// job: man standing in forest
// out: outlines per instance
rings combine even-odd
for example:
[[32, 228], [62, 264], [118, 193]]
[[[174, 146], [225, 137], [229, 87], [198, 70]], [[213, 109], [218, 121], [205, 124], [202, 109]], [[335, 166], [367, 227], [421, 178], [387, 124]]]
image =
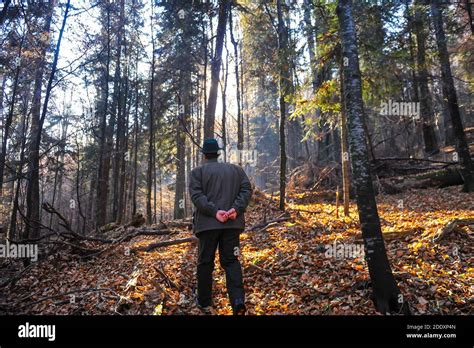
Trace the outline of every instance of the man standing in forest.
[[245, 227], [244, 212], [249, 202], [252, 192], [251, 184], [244, 170], [239, 166], [227, 163], [218, 163], [219, 149], [216, 139], [211, 138], [204, 141], [202, 152], [204, 156], [204, 163], [192, 170], [189, 185], [189, 191], [191, 199], [195, 207], [194, 218], [194, 232], [199, 240], [197, 274], [197, 296], [196, 300], [198, 307], [206, 313], [211, 313], [212, 303], [212, 275], [216, 250], [219, 246], [220, 265], [225, 269], [227, 290], [234, 315], [245, 315], [244, 291], [241, 266], [238, 257], [240, 252], [239, 243], [239, 236]]

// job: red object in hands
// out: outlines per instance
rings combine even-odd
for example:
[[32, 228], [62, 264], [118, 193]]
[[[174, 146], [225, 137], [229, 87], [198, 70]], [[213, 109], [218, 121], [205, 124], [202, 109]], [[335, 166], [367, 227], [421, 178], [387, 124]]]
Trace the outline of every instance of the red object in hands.
[[226, 211], [222, 210], [218, 210], [216, 214], [216, 218], [219, 222], [224, 223], [228, 220], [228, 215]]
[[235, 208], [233, 208], [229, 210], [228, 209], [227, 214], [228, 218], [232, 220], [235, 220], [237, 216], [237, 212], [236, 212]]

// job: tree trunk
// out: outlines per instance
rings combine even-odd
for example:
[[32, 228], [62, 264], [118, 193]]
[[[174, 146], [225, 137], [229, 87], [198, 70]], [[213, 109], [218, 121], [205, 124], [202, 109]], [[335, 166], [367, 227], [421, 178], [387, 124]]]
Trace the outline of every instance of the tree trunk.
[[217, 31], [216, 38], [216, 44], [215, 51], [211, 66], [211, 83], [205, 117], [204, 122], [204, 138], [210, 138], [214, 137], [214, 132], [215, 114], [217, 98], [218, 86], [221, 65], [223, 45], [226, 28], [226, 24], [230, 6], [230, 0], [219, 0], [219, 10]]
[[280, 123], [279, 127], [280, 149], [280, 195], [279, 210], [285, 210], [286, 186], [286, 169], [287, 163], [285, 126], [287, 115], [287, 110], [286, 99], [290, 92], [290, 76], [288, 56], [288, 35], [283, 16], [282, 2], [281, 0], [277, 0], [278, 28], [278, 49], [280, 69], [279, 87]]
[[[240, 60], [240, 90], [241, 108], [242, 122], [244, 122], [243, 120], [245, 115], [246, 123], [246, 136], [247, 140], [246, 142], [247, 146], [247, 150], [250, 150], [250, 131], [249, 116], [249, 112], [245, 112], [247, 103], [246, 102], [246, 96], [244, 86], [245, 88], [244, 81], [244, 59], [242, 58]], [[242, 49], [242, 39], [241, 41], [238, 46], [239, 46], [240, 57], [244, 57], [243, 56]]]
[[[8, 123], [8, 115], [6, 120], [5, 118], [4, 111], [5, 110], [4, 105], [4, 100], [6, 84], [7, 77], [0, 75], [1, 80], [0, 91], [0, 200], [2, 200], [3, 192], [2, 188], [3, 184], [3, 169], [5, 164], [6, 152], [7, 152], [6, 147], [6, 141], [8, 133], [9, 127], [5, 124]], [[16, 72], [13, 84], [13, 94], [17, 94], [15, 90], [18, 83], [18, 74]], [[5, 129], [2, 129], [4, 126], [5, 125]], [[0, 220], [0, 224], [2, 223]]]
[[[208, 63], [208, 53], [209, 55], [208, 45], [207, 26], [203, 24], [203, 32], [202, 43], [203, 49], [204, 63], [202, 79], [202, 102], [200, 99], [200, 103], [204, 109], [199, 113], [197, 120], [196, 131], [196, 135], [197, 143], [200, 144], [202, 143], [202, 137], [204, 136], [202, 127], [205, 122], [203, 119], [207, 113], [207, 85]], [[197, 151], [196, 158], [196, 165], [199, 165], [201, 158], [199, 151]], [[211, 26], [211, 20], [210, 23]]]
[[422, 125], [422, 131], [424, 142], [424, 149], [426, 154], [433, 154], [439, 152], [434, 126], [434, 115], [431, 96], [428, 85], [428, 74], [425, 56], [426, 55], [425, 50], [426, 36], [424, 28], [425, 18], [425, 9], [422, 5], [422, 0], [415, 0], [415, 9], [414, 26], [417, 44], [417, 65], [420, 106]]
[[[30, 153], [29, 160], [30, 168], [29, 181], [27, 193], [27, 225], [28, 237], [33, 239], [39, 237], [40, 231], [40, 215], [39, 174], [39, 156], [41, 137], [44, 123], [46, 116], [49, 100], [57, 67], [60, 47], [70, 6], [70, 0], [67, 1], [66, 8], [54, 53], [53, 61], [51, 71], [46, 89], [44, 101], [40, 118], [37, 117], [41, 101], [41, 82], [44, 68], [47, 43], [44, 43], [44, 53], [40, 69], [41, 71], [36, 77], [35, 86], [38, 82], [38, 88], [35, 92], [35, 114], [32, 113], [32, 120], [34, 120], [34, 127], [32, 127], [32, 136], [30, 144]], [[47, 18], [44, 32], [49, 33], [50, 26], [56, 1], [52, 1], [50, 11]]]
[[456, 150], [462, 170], [462, 175], [464, 179], [463, 192], [474, 192], [474, 165], [469, 153], [469, 149], [461, 118], [457, 97], [450, 65], [446, 38], [443, 26], [442, 11], [439, 0], [431, 0], [431, 7], [433, 23], [435, 29], [436, 39], [438, 50], [438, 54], [441, 67], [442, 83], [452, 124], [453, 132], [456, 141], [455, 146]]
[[121, 65], [122, 55], [123, 38], [124, 24], [124, 14], [125, 10], [124, 5], [124, 0], [120, 0], [120, 8], [119, 21], [117, 31], [117, 51], [115, 64], [114, 85], [113, 100], [112, 111], [113, 119], [116, 120], [117, 126], [115, 142], [115, 147], [113, 165], [113, 173], [112, 177], [113, 185], [112, 216], [112, 221], [117, 221], [119, 213], [120, 193], [120, 170], [123, 157], [123, 148], [122, 150], [123, 139], [122, 135], [124, 127], [124, 111], [122, 99], [123, 98], [122, 81], [122, 69]]
[[[226, 55], [226, 60], [224, 65], [223, 63], [223, 71], [224, 79], [223, 84], [221, 89], [222, 99], [222, 121], [221, 119], [222, 127], [222, 140], [224, 152], [223, 153], [225, 163], [227, 160], [227, 129], [226, 125], [227, 119], [227, 100], [226, 102], [229, 70], [229, 52], [230, 51], [226, 50], [227, 54]], [[229, 21], [230, 28], [232, 28], [232, 23], [233, 22]], [[240, 113], [240, 107], [238, 107], [238, 113]], [[237, 87], [237, 94], [240, 94]], [[232, 15], [230, 12], [229, 19]], [[239, 115], [238, 118], [239, 120]]]
[[135, 103], [134, 118], [134, 142], [133, 169], [132, 202], [132, 217], [137, 213], [137, 186], [138, 164], [138, 116], [139, 94], [138, 71], [138, 54], [137, 52], [136, 75]]
[[[288, 164], [289, 170], [293, 170], [300, 164], [299, 160], [302, 155], [303, 151], [301, 140], [302, 138], [302, 128], [300, 122], [300, 118], [292, 118], [288, 120], [287, 126], [288, 130], [287, 135], [287, 152], [289, 159]], [[289, 79], [288, 83], [289, 91], [289, 95], [293, 97], [295, 89], [298, 85], [295, 63], [295, 56], [292, 47], [296, 47], [291, 36], [291, 23], [288, 8], [284, 8], [283, 15], [285, 22], [285, 28], [287, 35], [287, 59], [289, 67]]]
[[147, 185], [146, 208], [146, 220], [148, 225], [151, 225], [153, 220], [152, 213], [151, 198], [152, 194], [153, 178], [154, 154], [154, 93], [155, 85], [154, 87], [155, 77], [155, 43], [153, 33], [154, 28], [153, 23], [154, 18], [153, 17], [153, 4], [152, 7], [151, 25], [152, 39], [152, 48], [151, 77], [150, 89], [149, 102], [149, 128], [148, 151], [148, 157], [147, 180]]
[[[11, 125], [13, 120], [14, 108], [16, 101], [17, 91], [18, 93], [19, 76], [21, 68], [21, 60], [22, 49], [25, 37], [24, 35], [21, 40], [20, 45], [18, 51], [18, 65], [16, 68], [15, 75], [13, 83], [13, 87], [9, 110], [4, 125], [4, 130], [1, 144], [0, 155], [0, 198], [3, 193], [3, 180], [5, 164], [6, 157], [7, 151], [7, 142], [9, 137]], [[3, 103], [3, 87], [2, 89], [2, 105]], [[5, 7], [8, 4], [4, 4]], [[4, 79], [4, 85], [6, 80]]]
[[381, 313], [399, 312], [403, 304], [406, 311], [408, 308], [401, 295], [392, 273], [386, 252], [372, 184], [367, 145], [365, 141], [365, 133], [363, 123], [363, 111], [362, 88], [355, 26], [352, 14], [352, 0], [339, 0], [337, 10], [339, 21], [343, 58], [344, 93], [348, 122], [348, 130], [351, 160], [359, 216], [365, 247], [365, 253], [373, 290], [372, 298], [377, 310]]
[[314, 94], [318, 88], [318, 73], [316, 65], [317, 63], [316, 56], [315, 39], [313, 27], [311, 19], [311, 0], [304, 0], [304, 11], [305, 33], [308, 47], [309, 61], [311, 72], [311, 77], [312, 77], [311, 81], [313, 92]]
[[99, 146], [99, 161], [97, 178], [96, 213], [96, 228], [97, 230], [106, 223], [107, 217], [108, 187], [110, 154], [110, 150], [108, 147], [107, 136], [108, 132], [107, 121], [108, 108], [109, 90], [110, 61], [111, 55], [111, 37], [110, 28], [111, 16], [110, 4], [108, 1], [106, 5], [106, 13], [107, 53], [105, 65], [104, 77], [102, 79], [103, 83], [101, 87], [102, 99], [98, 110], [101, 115]]
[[[60, 123], [61, 125], [61, 137], [60, 142], [58, 148], [56, 159], [56, 165], [54, 179], [53, 196], [51, 202], [51, 206], [55, 207], [54, 206], [56, 202], [56, 194], [59, 192], [57, 202], [61, 205], [63, 177], [64, 175], [64, 157], [66, 149], [67, 133], [68, 125], [69, 123], [68, 118], [68, 114], [69, 110], [66, 106], [64, 100], [63, 113]], [[55, 215], [51, 213], [49, 221], [49, 227], [52, 228], [53, 224], [53, 219]]]
[[128, 154], [127, 156], [129, 137], [128, 130], [130, 106], [127, 106], [128, 97], [129, 93], [129, 82], [128, 73], [129, 69], [127, 65], [125, 74], [125, 78], [124, 95], [122, 99], [122, 116], [120, 132], [119, 131], [118, 135], [120, 139], [119, 146], [120, 151], [119, 156], [119, 179], [118, 197], [119, 195], [118, 209], [117, 207], [118, 213], [117, 222], [122, 223], [124, 215], [126, 214], [126, 183], [127, 179], [126, 174], [126, 170], [128, 159]]
[[3, 1], [3, 7], [1, 12], [0, 13], [0, 25], [3, 25], [4, 22], [6, 17], [6, 14], [11, 3], [11, 0], [7, 0]]
[[[22, 110], [21, 131], [20, 135], [21, 143], [21, 147], [19, 155], [17, 169], [16, 168], [17, 185], [15, 191], [11, 213], [10, 224], [7, 236], [7, 240], [16, 240], [17, 236], [17, 215], [19, 208], [19, 204], [20, 192], [22, 184], [22, 176], [20, 175], [23, 171], [23, 167], [25, 162], [25, 153], [27, 136], [28, 122], [28, 102], [29, 96], [24, 97], [26, 100], [23, 105]], [[23, 238], [28, 238], [23, 233]], [[29, 89], [27, 93], [29, 95]]]
[[340, 124], [341, 132], [341, 160], [343, 188], [344, 214], [344, 216], [349, 216], [350, 190], [350, 163], [348, 143], [347, 136], [347, 127], [346, 108], [344, 96], [343, 69], [342, 62], [340, 68], [340, 77], [341, 109], [341, 126]]
[[[408, 34], [410, 59], [412, 78], [412, 85], [413, 96], [414, 102], [419, 102], [419, 85], [415, 67], [416, 67], [414, 47], [413, 34], [413, 20], [411, 15], [409, 6], [410, 0], [406, 0], [405, 5], [407, 24], [407, 28]], [[413, 123], [413, 141], [411, 141], [410, 131], [410, 127], [411, 126], [407, 125], [407, 143], [406, 148], [407, 154], [409, 157], [412, 153], [410, 152], [413, 150], [415, 157], [419, 147], [419, 132], [416, 118]]]
[[465, 0], [466, 12], [467, 12], [470, 25], [471, 32], [474, 36], [474, 20], [472, 10], [472, 0]]
[[232, 12], [230, 9], [229, 14], [229, 26], [230, 36], [234, 51], [234, 66], [236, 82], [236, 92], [237, 114], [237, 147], [238, 151], [239, 165], [242, 165], [241, 160], [241, 150], [243, 150], [244, 135], [243, 124], [243, 119], [241, 109], [241, 95], [239, 70], [238, 51], [238, 43], [235, 38], [234, 35], [232, 16]]
[[186, 142], [185, 130], [184, 129], [187, 123], [189, 112], [189, 106], [188, 87], [191, 86], [187, 83], [180, 89], [183, 91], [181, 104], [179, 108], [176, 139], [177, 153], [177, 165], [175, 194], [174, 207], [174, 219], [180, 219], [184, 218], [184, 200], [185, 182], [186, 160], [185, 154]]
[[[325, 31], [325, 29], [322, 24], [324, 22], [318, 22], [316, 17], [316, 26], [319, 30], [314, 28], [312, 22], [312, 17], [311, 13], [312, 7], [312, 2], [309, 0], [304, 0], [304, 10], [303, 19], [305, 23], [305, 27], [304, 34], [305, 34], [308, 48], [309, 60], [311, 71], [311, 81], [313, 94], [316, 94], [322, 83], [330, 78], [329, 76], [328, 66], [332, 62], [324, 62], [320, 68], [318, 68], [318, 61], [316, 39], [317, 34]], [[317, 147], [315, 156], [317, 160], [328, 161], [329, 153], [327, 146], [329, 142], [329, 128], [325, 121], [317, 120], [322, 117], [322, 113], [320, 107], [315, 110], [314, 116], [316, 123], [317, 134], [321, 136], [321, 138], [317, 140], [315, 146]]]
[[181, 83], [179, 103], [178, 108], [176, 144], [177, 150], [177, 167], [175, 192], [174, 211], [174, 219], [183, 219], [185, 216], [185, 206], [184, 195], [185, 191], [186, 161], [186, 135], [185, 130], [188, 126], [191, 112], [190, 108], [191, 100], [191, 93], [190, 89], [192, 85], [191, 76], [191, 71], [183, 71], [182, 77], [180, 80]]
[[[78, 210], [77, 229], [79, 231], [81, 231], [82, 235], [85, 235], [86, 221], [87, 223], [86, 217], [83, 212], [81, 201], [81, 165], [81, 151], [79, 142], [77, 136], [76, 136], [77, 158], [76, 181], [76, 198], [78, 206]], [[81, 226], [79, 216], [82, 220], [82, 229], [80, 228]]]
[[28, 157], [28, 167], [29, 171], [27, 193], [27, 206], [26, 219], [25, 238], [38, 237], [39, 233], [39, 219], [40, 215], [39, 206], [39, 168], [36, 168], [39, 163], [39, 154], [35, 152], [37, 135], [40, 130], [39, 126], [41, 113], [41, 96], [43, 84], [43, 78], [46, 62], [46, 53], [49, 42], [50, 29], [54, 8], [54, 4], [50, 4], [46, 16], [44, 25], [42, 29], [43, 39], [40, 43], [39, 52], [35, 64], [36, 70], [33, 97], [31, 111], [31, 126]]

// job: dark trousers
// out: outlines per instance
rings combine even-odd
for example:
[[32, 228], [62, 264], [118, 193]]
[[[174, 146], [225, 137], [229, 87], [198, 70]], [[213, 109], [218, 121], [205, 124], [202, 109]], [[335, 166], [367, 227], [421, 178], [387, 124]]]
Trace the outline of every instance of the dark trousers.
[[197, 235], [199, 243], [197, 273], [198, 291], [198, 299], [199, 305], [206, 307], [212, 305], [212, 284], [213, 280], [212, 275], [214, 268], [214, 261], [217, 248], [219, 248], [220, 263], [225, 271], [227, 291], [232, 308], [239, 304], [244, 304], [244, 292], [241, 266], [238, 257], [240, 252], [239, 237], [241, 230], [237, 229], [224, 229], [222, 230], [212, 230], [199, 232]]

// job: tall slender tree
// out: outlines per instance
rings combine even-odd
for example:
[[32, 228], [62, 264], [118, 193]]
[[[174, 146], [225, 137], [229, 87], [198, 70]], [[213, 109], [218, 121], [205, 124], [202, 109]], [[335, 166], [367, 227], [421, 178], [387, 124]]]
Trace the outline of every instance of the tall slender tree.
[[99, 146], [98, 170], [96, 184], [97, 184], [96, 205], [96, 227], [97, 229], [105, 224], [107, 220], [109, 184], [110, 152], [108, 145], [108, 131], [107, 120], [109, 105], [109, 89], [110, 71], [111, 49], [111, 3], [107, 0], [101, 9], [105, 14], [104, 28], [102, 29], [105, 43], [105, 50], [106, 54], [105, 59], [101, 54], [100, 58], [102, 66], [101, 73], [102, 74], [100, 91], [101, 95], [97, 108], [98, 113], [100, 117]]
[[211, 83], [209, 93], [204, 121], [204, 138], [210, 138], [214, 137], [215, 115], [217, 99], [218, 86], [220, 75], [223, 48], [226, 25], [230, 7], [230, 0], [219, 0], [219, 7], [218, 22], [217, 29], [215, 50], [211, 66]]
[[381, 313], [399, 312], [402, 308], [407, 313], [408, 307], [402, 296], [392, 273], [385, 249], [372, 181], [367, 145], [365, 141], [365, 132], [363, 124], [363, 112], [362, 87], [355, 25], [352, 14], [352, 0], [339, 0], [337, 10], [339, 21], [343, 60], [344, 94], [348, 123], [348, 130], [350, 153], [353, 176], [353, 185], [356, 191], [356, 197], [361, 227], [365, 248], [365, 253], [373, 290], [372, 298], [376, 308]]
[[242, 161], [241, 150], [243, 150], [244, 134], [243, 123], [243, 119], [241, 109], [241, 91], [239, 71], [239, 66], [238, 43], [234, 34], [232, 9], [229, 12], [229, 26], [230, 38], [233, 46], [234, 52], [234, 68], [236, 84], [236, 93], [237, 115], [237, 149], [239, 150], [238, 155], [238, 161], [240, 165]]
[[[3, 193], [3, 180], [5, 164], [6, 157], [7, 151], [7, 144], [10, 134], [10, 130], [13, 120], [15, 105], [17, 97], [21, 67], [21, 62], [22, 50], [24, 42], [26, 36], [23, 34], [18, 48], [18, 52], [14, 77], [11, 97], [10, 104], [6, 118], [4, 127], [4, 131], [2, 135], [2, 139], [0, 151], [0, 198]], [[3, 102], [3, 90], [2, 92], [2, 104]], [[3, 84], [7, 83], [5, 78]]]
[[431, 0], [431, 8], [433, 24], [435, 29], [436, 41], [438, 49], [438, 55], [441, 68], [441, 75], [444, 97], [446, 101], [449, 113], [449, 117], [452, 123], [453, 133], [455, 137], [455, 146], [457, 155], [461, 164], [462, 174], [464, 180], [463, 191], [468, 192], [474, 192], [474, 164], [471, 158], [468, 145], [461, 118], [456, 90], [454, 84], [447, 46], [447, 39], [444, 31], [443, 24], [441, 1], [437, 0]]
[[287, 99], [291, 92], [290, 77], [290, 71], [288, 53], [288, 34], [283, 15], [282, 0], [277, 0], [277, 11], [278, 51], [280, 75], [279, 80], [279, 96], [280, 118], [279, 130], [280, 144], [280, 199], [279, 208], [285, 211], [286, 187], [287, 153], [286, 150], [286, 134], [285, 130], [288, 110]]
[[34, 63], [36, 67], [33, 97], [31, 112], [31, 128], [29, 144], [28, 161], [29, 174], [28, 178], [26, 224], [25, 233], [24, 237], [38, 237], [39, 233], [39, 221], [40, 217], [39, 204], [40, 199], [39, 194], [39, 164], [39, 153], [36, 153], [36, 141], [38, 132], [40, 132], [41, 100], [46, 59], [47, 48], [49, 44], [50, 36], [50, 30], [54, 9], [54, 2], [48, 4], [45, 8], [46, 13], [43, 26], [40, 32], [38, 45], [39, 47]]
[[120, 175], [120, 172], [124, 155], [123, 144], [124, 140], [125, 120], [124, 96], [125, 96], [123, 85], [124, 80], [122, 76], [122, 64], [123, 48], [125, 44], [125, 37], [124, 33], [125, 27], [125, 0], [120, 0], [119, 7], [119, 15], [116, 32], [117, 41], [116, 42], [117, 51], [115, 59], [114, 90], [112, 104], [112, 118], [116, 124], [115, 149], [114, 148], [113, 168], [112, 183], [113, 181], [112, 218], [113, 222], [122, 219], [119, 217], [121, 200], [120, 189], [122, 179]]
[[[65, 9], [64, 15], [57, 42], [55, 48], [51, 70], [46, 88], [44, 100], [40, 117], [38, 119], [38, 113], [41, 101], [41, 88], [42, 84], [40, 80], [43, 76], [43, 71], [36, 76], [35, 96], [34, 113], [32, 109], [32, 135], [30, 140], [29, 155], [29, 172], [27, 198], [27, 225], [28, 237], [35, 238], [39, 237], [41, 225], [40, 218], [39, 170], [40, 148], [41, 139], [43, 127], [46, 117], [50, 97], [57, 68], [60, 48], [63, 35], [70, 6], [70, 0], [67, 1]], [[56, 1], [52, 1], [46, 21], [44, 32], [49, 33], [50, 27]], [[42, 52], [43, 60], [45, 57], [47, 42], [45, 42], [44, 51]], [[45, 62], [41, 62], [39, 70], [43, 70]]]
[[343, 191], [343, 195], [344, 215], [349, 217], [350, 190], [350, 162], [347, 129], [347, 123], [346, 108], [344, 96], [344, 88], [343, 67], [343, 63], [341, 58], [341, 63], [339, 68], [340, 72], [340, 97], [341, 109], [340, 118], [341, 140], [341, 165], [342, 171]]
[[417, 47], [417, 66], [420, 106], [422, 125], [422, 131], [424, 142], [424, 149], [427, 154], [433, 154], [439, 152], [434, 126], [435, 122], [431, 96], [428, 84], [428, 75], [426, 59], [426, 52], [425, 48], [426, 44], [426, 35], [424, 27], [425, 19], [425, 9], [422, 4], [423, 0], [415, 0], [415, 7], [414, 26], [416, 35]]
[[154, 0], [152, 0], [151, 3], [152, 10], [151, 19], [151, 23], [152, 57], [150, 71], [150, 81], [149, 104], [148, 144], [148, 156], [147, 179], [146, 212], [146, 218], [147, 224], [151, 224], [153, 220], [152, 206], [151, 201], [152, 196], [153, 176], [155, 161], [154, 162], [155, 154], [154, 121], [155, 77], [156, 52], [155, 43], [154, 24], [153, 26], [154, 18], [154, 6], [153, 4]]

